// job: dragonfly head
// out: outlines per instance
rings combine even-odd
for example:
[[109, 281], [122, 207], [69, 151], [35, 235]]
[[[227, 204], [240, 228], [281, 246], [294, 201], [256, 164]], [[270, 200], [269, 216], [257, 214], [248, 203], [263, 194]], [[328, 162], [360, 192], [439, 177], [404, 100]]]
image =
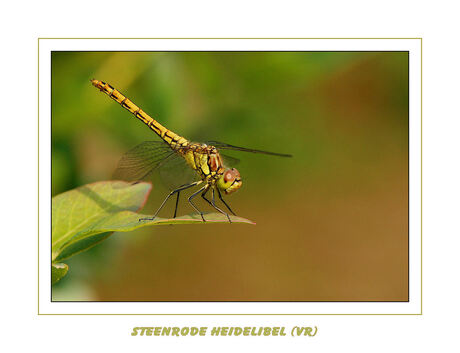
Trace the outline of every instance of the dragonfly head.
[[240, 188], [242, 184], [240, 174], [237, 169], [233, 168], [228, 168], [230, 169], [226, 169], [222, 176], [218, 179], [217, 183], [217, 187], [226, 194], [229, 194], [234, 192]]

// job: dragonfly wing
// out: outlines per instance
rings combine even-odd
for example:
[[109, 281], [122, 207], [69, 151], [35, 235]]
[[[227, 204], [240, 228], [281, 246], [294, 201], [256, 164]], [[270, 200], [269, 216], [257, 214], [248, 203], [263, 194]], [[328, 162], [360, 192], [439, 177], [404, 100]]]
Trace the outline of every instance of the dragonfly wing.
[[179, 157], [168, 145], [161, 141], [146, 141], [133, 148], [124, 154], [118, 164], [117, 168], [113, 174], [113, 178], [116, 179], [134, 182], [134, 181], [149, 180], [155, 170], [159, 169], [170, 161]]
[[163, 184], [171, 190], [183, 185], [197, 180], [199, 175], [187, 164], [182, 156], [171, 149], [168, 145], [161, 141], [147, 141], [142, 143], [125, 153], [119, 162], [113, 176], [114, 179], [123, 180], [131, 182], [135, 182], [145, 180], [151, 181], [156, 173], [158, 173]]
[[228, 167], [234, 167], [240, 163], [240, 160], [236, 158], [229, 156], [225, 154], [220, 153], [220, 155], [222, 158], [225, 166]]
[[216, 141], [208, 141], [207, 144], [210, 145], [215, 146], [217, 149], [222, 150], [234, 150], [238, 151], [255, 153], [262, 154], [277, 156], [282, 157], [292, 157], [292, 155], [265, 151], [240, 147]]
[[190, 167], [186, 162], [184, 158], [178, 154], [175, 154], [180, 158], [172, 158], [159, 168], [159, 175], [162, 182], [165, 186], [171, 190], [177, 189], [181, 186], [191, 183], [199, 179], [197, 172]]

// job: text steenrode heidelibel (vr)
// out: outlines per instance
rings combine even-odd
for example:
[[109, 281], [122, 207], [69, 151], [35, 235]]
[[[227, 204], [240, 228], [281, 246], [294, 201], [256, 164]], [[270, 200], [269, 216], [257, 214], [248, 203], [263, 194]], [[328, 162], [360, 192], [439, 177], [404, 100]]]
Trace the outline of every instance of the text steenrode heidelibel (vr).
[[[134, 327], [131, 332], [131, 336], [204, 336], [208, 335], [215, 336], [285, 336], [289, 334], [289, 330], [284, 327], [213, 327], [209, 330], [208, 327]], [[290, 331], [291, 336], [307, 336], [311, 337], [315, 336], [317, 332], [317, 326], [310, 327], [308, 326], [304, 327], [294, 326]]]

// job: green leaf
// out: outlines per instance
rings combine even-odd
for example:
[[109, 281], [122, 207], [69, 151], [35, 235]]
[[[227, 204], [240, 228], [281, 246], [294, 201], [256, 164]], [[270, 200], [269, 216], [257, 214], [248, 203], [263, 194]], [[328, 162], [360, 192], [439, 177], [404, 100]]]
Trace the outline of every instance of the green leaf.
[[52, 284], [53, 284], [57, 283], [60, 279], [66, 275], [68, 271], [68, 265], [67, 265], [63, 263], [53, 263], [51, 268], [52, 280]]
[[[133, 185], [129, 183], [118, 181], [108, 181], [89, 184], [56, 196], [52, 200], [52, 261], [57, 262], [88, 249], [105, 239], [115, 231], [127, 232], [142, 227], [154, 225], [181, 224], [201, 224], [228, 223], [226, 216], [219, 213], [205, 214], [206, 222], [202, 222], [200, 215], [189, 215], [171, 219], [157, 218], [148, 221], [139, 219], [151, 217], [150, 215], [140, 214], [135, 212], [144, 205], [151, 188], [149, 183], [140, 183]], [[243, 218], [231, 216], [232, 223], [255, 223]]]
[[57, 262], [61, 261], [81, 252], [85, 251], [101, 242], [114, 233], [112, 232], [105, 232], [107, 233], [102, 233], [87, 237], [68, 246], [64, 247], [57, 257], [53, 261]]
[[[85, 238], [101, 233], [116, 230], [125, 230], [124, 219], [137, 216], [136, 211], [143, 206], [151, 189], [151, 185], [147, 183], [140, 183], [133, 185], [129, 183], [118, 181], [108, 181], [89, 184], [56, 196], [52, 200], [52, 258], [54, 262], [60, 253], [67, 247]], [[93, 246], [94, 242], [87, 245]], [[85, 250], [81, 247], [80, 251]]]
[[[154, 225], [186, 224], [207, 224], [224, 223], [228, 224], [229, 222], [226, 216], [220, 213], [204, 213], [205, 222], [203, 222], [200, 215], [198, 214], [187, 215], [179, 217], [166, 219], [167, 218], [158, 218], [158, 217], [153, 220], [143, 220], [139, 221], [139, 219], [145, 218], [152, 217], [151, 215], [147, 215], [139, 214], [137, 218], [132, 220], [131, 223], [134, 229], [145, 226]], [[232, 223], [242, 223], [251, 224], [255, 225], [255, 222], [249, 220], [241, 217], [229, 215]]]

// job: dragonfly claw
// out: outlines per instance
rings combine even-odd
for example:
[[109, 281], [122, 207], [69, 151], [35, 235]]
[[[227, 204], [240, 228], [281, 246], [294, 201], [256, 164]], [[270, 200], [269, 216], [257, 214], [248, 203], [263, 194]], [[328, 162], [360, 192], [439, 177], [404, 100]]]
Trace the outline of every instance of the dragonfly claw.
[[139, 220], [139, 222], [144, 221], [150, 221], [155, 219], [157, 217], [152, 217], [150, 218], [139, 218], [138, 222]]

